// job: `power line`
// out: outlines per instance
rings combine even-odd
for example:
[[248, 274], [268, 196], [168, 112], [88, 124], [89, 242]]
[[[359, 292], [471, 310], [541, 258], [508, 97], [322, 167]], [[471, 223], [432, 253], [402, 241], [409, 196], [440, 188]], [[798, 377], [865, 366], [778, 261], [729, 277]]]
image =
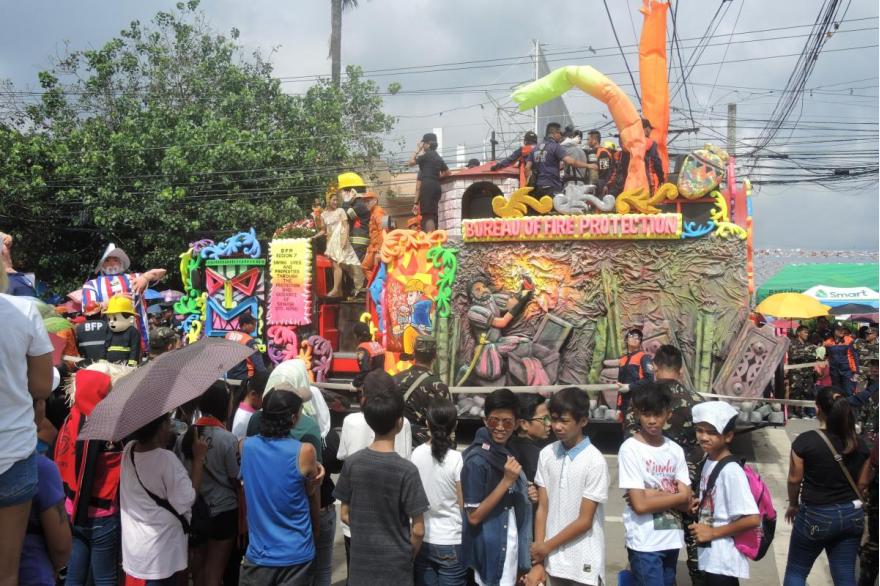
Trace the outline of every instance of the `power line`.
[[630, 68], [619, 39], [616, 30], [612, 16], [608, 7], [607, 0], [603, 0], [603, 4], [610, 23], [614, 38], [629, 75], [634, 90], [640, 106], [641, 106], [641, 98], [634, 77]]

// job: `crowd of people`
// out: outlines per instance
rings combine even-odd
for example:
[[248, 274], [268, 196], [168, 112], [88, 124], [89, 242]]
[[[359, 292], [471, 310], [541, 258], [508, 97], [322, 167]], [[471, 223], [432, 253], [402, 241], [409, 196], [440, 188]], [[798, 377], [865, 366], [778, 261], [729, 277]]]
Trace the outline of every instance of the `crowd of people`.
[[[0, 531], [0, 583], [117, 585], [123, 573], [129, 583], [153, 586], [241, 584], [330, 585], [337, 528], [343, 531], [348, 584], [598, 585], [606, 581], [607, 548], [624, 545], [630, 565], [623, 575], [637, 584], [675, 584], [679, 552], [684, 548], [692, 584], [735, 584], [749, 577], [750, 563], [770, 544], [774, 514], [761, 479], [730, 452], [739, 413], [726, 402], [707, 400], [682, 384], [683, 355], [672, 345], [659, 346], [651, 357], [643, 350], [641, 330], [627, 331], [617, 374], [625, 439], [618, 452], [618, 488], [624, 492], [624, 541], [616, 545], [605, 536], [605, 512], [611, 481], [606, 460], [588, 438], [589, 396], [574, 386], [548, 396], [497, 389], [485, 396], [481, 426], [468, 446], [459, 452], [456, 430], [459, 415], [446, 384], [433, 372], [437, 342], [420, 333], [413, 342], [411, 367], [392, 376], [385, 372], [383, 349], [373, 341], [368, 328], [358, 328], [360, 374], [353, 382], [360, 405], [334, 430], [324, 393], [310, 381], [310, 366], [299, 358], [268, 366], [252, 339], [257, 320], [245, 313], [227, 338], [248, 346], [254, 352], [193, 401], [153, 421], [120, 442], [85, 441], [77, 437], [95, 407], [125, 375], [181, 345], [170, 310], [161, 307], [148, 315], [147, 353], [140, 355], [139, 315], [130, 298], [118, 295], [87, 304], [71, 339], [80, 359], [65, 356], [58, 370], [39, 305], [27, 297], [0, 293], [0, 320], [12, 327], [0, 341], [0, 442]], [[787, 362], [809, 367], [789, 370], [790, 396], [809, 400], [820, 429], [800, 434], [791, 447], [785, 520], [793, 524], [784, 584], [804, 584], [819, 553], [826, 551], [834, 584], [856, 584], [872, 584], [877, 575], [877, 329], [865, 328], [855, 337], [841, 324], [819, 319], [814, 328], [797, 328]], [[0, 290], [7, 289], [9, 273], [0, 265]], [[860, 545], [866, 522], [870, 539]]]
[[[520, 184], [533, 187], [532, 195], [554, 195], [562, 192], [568, 183], [594, 187], [594, 193], [599, 196], [608, 194], [616, 196], [623, 191], [629, 167], [629, 153], [608, 139], [603, 143], [601, 132], [595, 129], [587, 131], [587, 141], [583, 141], [583, 131], [570, 127], [563, 128], [559, 123], [551, 122], [546, 127], [544, 138], [540, 142], [535, 132], [526, 132], [523, 138], [523, 144], [507, 157], [495, 163], [490, 169], [497, 170], [516, 164], [520, 170]], [[648, 119], [642, 118], [642, 124], [647, 142], [645, 157], [648, 184], [653, 190], [666, 180], [656, 143], [650, 137], [652, 126]]]

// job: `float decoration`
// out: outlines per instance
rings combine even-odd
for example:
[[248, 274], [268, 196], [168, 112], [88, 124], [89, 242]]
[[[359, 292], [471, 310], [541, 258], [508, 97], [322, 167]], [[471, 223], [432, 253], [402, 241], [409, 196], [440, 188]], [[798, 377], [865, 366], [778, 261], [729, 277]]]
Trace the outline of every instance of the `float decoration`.
[[310, 238], [286, 238], [270, 241], [270, 274], [271, 290], [269, 298], [267, 323], [271, 325], [307, 325], [311, 323], [311, 301], [310, 297], [312, 249]]
[[538, 199], [528, 194], [534, 189], [531, 187], [521, 187], [513, 192], [509, 197], [498, 195], [492, 199], [492, 208], [496, 216], [504, 218], [513, 218], [526, 216], [530, 208], [539, 214], [546, 214], [553, 210], [554, 205], [554, 201], [552, 197], [546, 195]]
[[680, 239], [682, 232], [682, 215], [677, 213], [659, 213], [655, 214], [599, 214], [531, 217], [504, 219], [488, 219], [466, 220], [462, 222], [462, 234], [464, 242], [501, 242], [524, 241], [668, 239]]
[[205, 259], [218, 259], [241, 255], [256, 259], [261, 256], [261, 247], [256, 235], [255, 229], [251, 228], [248, 232], [243, 232], [235, 235], [225, 240], [219, 244], [210, 244], [199, 250], [198, 255]]
[[448, 318], [451, 310], [450, 301], [451, 303], [452, 288], [457, 270], [457, 260], [456, 255], [459, 250], [452, 248], [448, 248], [438, 245], [428, 250], [427, 257], [433, 264], [437, 268], [441, 269], [437, 283], [437, 294], [435, 300], [438, 316], [442, 318]]
[[728, 152], [707, 143], [704, 148], [688, 153], [683, 160], [677, 181], [678, 191], [681, 196], [687, 199], [698, 199], [707, 195], [716, 190], [724, 179], [724, 167], [729, 158]]
[[712, 195], [715, 201], [715, 206], [710, 213], [710, 217], [716, 228], [714, 235], [721, 238], [726, 238], [735, 237], [743, 240], [747, 238], [748, 234], [747, 230], [729, 221], [729, 215], [727, 203], [725, 199], [720, 192], [716, 191]]
[[619, 214], [629, 214], [633, 209], [644, 214], [660, 214], [661, 210], [654, 206], [670, 201], [675, 200], [678, 196], [678, 191], [676, 185], [669, 183], [664, 183], [657, 188], [652, 195], [647, 188], [639, 188], [635, 190], [626, 190], [617, 196], [616, 203], [616, 209]]
[[561, 214], [569, 214], [588, 213], [590, 204], [601, 211], [609, 212], [615, 210], [615, 196], [608, 194], [601, 199], [595, 195], [596, 186], [590, 185], [579, 184], [575, 182], [570, 182], [565, 185], [563, 193], [554, 195], [553, 200], [554, 209]]
[[669, 6], [668, 2], [658, 2], [651, 0], [643, 0], [643, 5], [640, 10], [644, 17], [639, 46], [639, 68], [640, 84], [642, 91], [641, 100], [642, 114], [652, 123], [651, 138], [656, 142], [664, 173], [669, 172], [667, 142], [670, 112], [670, 104], [666, 47], [666, 14]]

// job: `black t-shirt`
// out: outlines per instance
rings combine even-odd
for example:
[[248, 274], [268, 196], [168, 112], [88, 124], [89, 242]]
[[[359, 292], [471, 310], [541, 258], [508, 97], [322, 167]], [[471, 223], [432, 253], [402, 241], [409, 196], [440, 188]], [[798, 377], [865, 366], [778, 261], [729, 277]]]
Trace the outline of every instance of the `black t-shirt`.
[[430, 182], [439, 183], [440, 173], [448, 170], [446, 163], [435, 150], [427, 150], [424, 154], [420, 155], [416, 160], [419, 167], [419, 172], [418, 177], [423, 183]]
[[508, 444], [508, 449], [513, 453], [520, 464], [526, 477], [529, 482], [534, 482], [534, 478], [536, 473], [540, 451], [550, 442], [546, 441], [538, 441], [526, 436], [514, 435], [510, 440]]
[[[809, 505], [826, 505], [850, 502], [857, 498], [853, 490], [828, 447], [817, 431], [813, 430], [800, 434], [791, 445], [794, 453], [804, 460], [804, 476], [801, 497], [803, 503]], [[849, 454], [843, 454], [844, 445], [840, 439], [833, 435], [827, 434], [838, 453], [843, 455], [843, 460], [854, 481], [858, 482], [862, 467], [869, 457], [869, 450], [864, 441], [860, 439], [856, 450]]]

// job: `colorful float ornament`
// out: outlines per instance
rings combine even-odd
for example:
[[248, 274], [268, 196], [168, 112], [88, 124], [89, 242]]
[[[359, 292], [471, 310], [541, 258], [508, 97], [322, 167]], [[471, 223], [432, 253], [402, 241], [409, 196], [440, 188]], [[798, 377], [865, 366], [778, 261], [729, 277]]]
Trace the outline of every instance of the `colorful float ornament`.
[[546, 195], [538, 199], [528, 194], [535, 188], [531, 187], [521, 187], [513, 192], [509, 197], [499, 195], [493, 198], [492, 203], [493, 212], [499, 217], [506, 218], [522, 217], [528, 215], [530, 209], [539, 214], [546, 214], [553, 210], [554, 206], [554, 201], [552, 197]]
[[743, 240], [748, 237], [748, 231], [744, 228], [734, 223], [730, 222], [727, 201], [720, 192], [716, 191], [711, 194], [715, 201], [715, 206], [710, 212], [710, 217], [716, 228], [714, 234], [716, 237], [727, 238], [735, 237]]
[[654, 206], [675, 200], [678, 196], [678, 191], [676, 185], [669, 183], [664, 183], [657, 188], [652, 195], [647, 188], [640, 187], [634, 190], [626, 190], [618, 196], [616, 202], [616, 209], [619, 214], [628, 214], [634, 211], [644, 214], [660, 214], [661, 210]]

